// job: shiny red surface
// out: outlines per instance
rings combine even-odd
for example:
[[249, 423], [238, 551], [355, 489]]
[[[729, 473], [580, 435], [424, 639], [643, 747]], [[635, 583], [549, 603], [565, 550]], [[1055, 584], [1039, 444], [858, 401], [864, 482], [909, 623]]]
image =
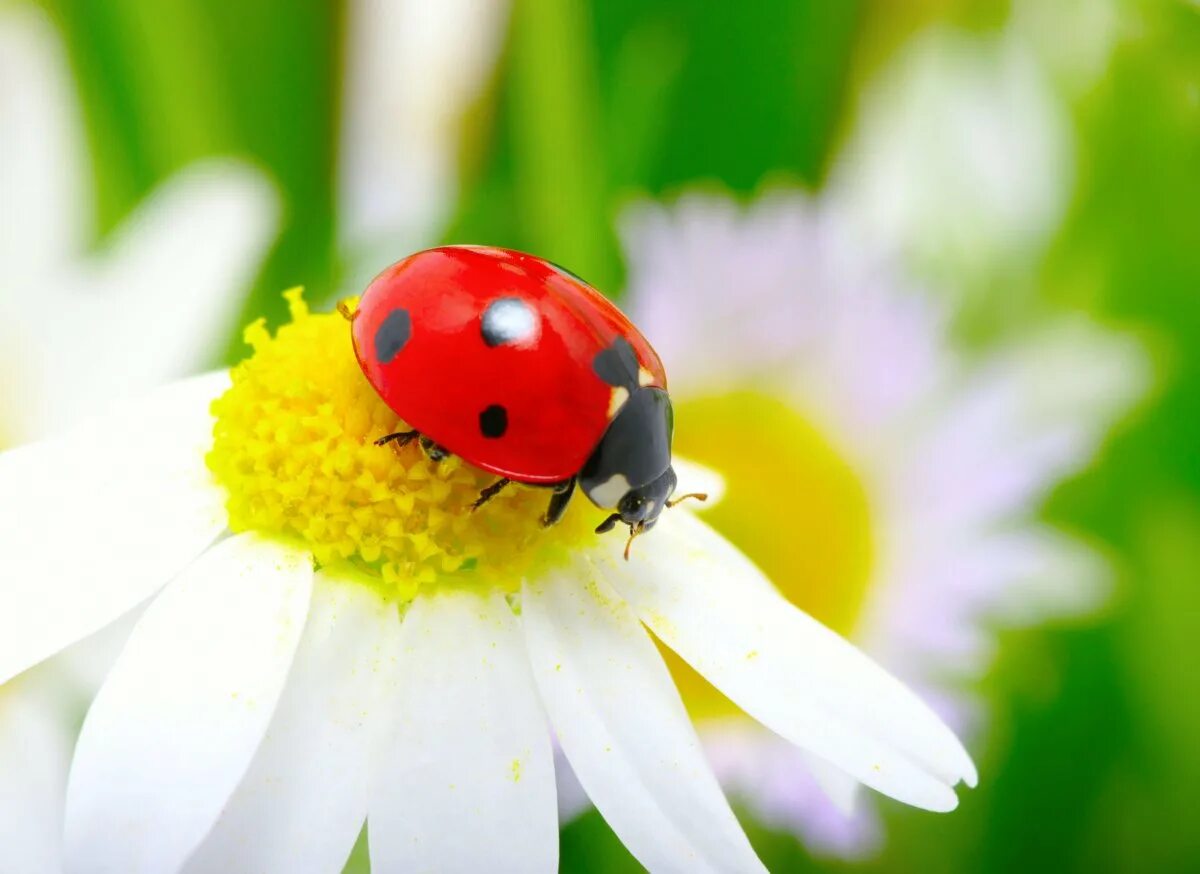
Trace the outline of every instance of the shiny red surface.
[[[404, 421], [473, 465], [522, 482], [557, 482], [577, 474], [609, 424], [612, 389], [593, 371], [594, 356], [620, 335], [630, 342], [654, 386], [666, 387], [665, 373], [656, 352], [619, 309], [593, 288], [559, 271], [545, 260], [515, 251], [486, 247], [455, 246], [419, 252], [385, 269], [364, 292], [352, 328], [356, 354], [364, 373], [386, 403]], [[537, 315], [535, 332], [517, 344], [488, 347], [481, 333], [481, 317], [491, 302], [504, 297], [520, 297]], [[408, 310], [412, 324], [408, 342], [390, 363], [380, 363], [373, 347], [379, 326], [397, 307]], [[496, 403], [507, 409], [508, 427], [503, 437], [487, 438], [480, 433], [479, 412]]]

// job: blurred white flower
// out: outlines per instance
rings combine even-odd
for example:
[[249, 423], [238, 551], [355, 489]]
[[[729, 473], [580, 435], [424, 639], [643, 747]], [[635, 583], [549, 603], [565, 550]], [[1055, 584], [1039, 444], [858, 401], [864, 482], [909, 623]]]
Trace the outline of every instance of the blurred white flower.
[[89, 252], [93, 209], [81, 115], [60, 40], [42, 14], [29, 7], [0, 11], [0, 436], [11, 442], [26, 441], [96, 410], [114, 398], [141, 391], [203, 365], [237, 311], [240, 296], [252, 278], [275, 231], [275, 200], [270, 186], [254, 171], [232, 162], [212, 161], [188, 168], [161, 185], [96, 252]]
[[468, 106], [480, 97], [500, 51], [509, 9], [507, 0], [480, 3], [475, 0], [398, 0], [386, 4], [373, 0], [352, 0], [348, 8], [345, 83], [338, 178], [339, 232], [351, 273], [345, 287], [357, 290], [365, 286], [374, 273], [403, 253], [433, 245], [455, 202], [461, 135]]
[[[56, 427], [60, 428], [126, 394], [137, 393], [205, 363], [236, 312], [240, 294], [252, 278], [276, 228], [273, 190], [257, 173], [231, 162], [207, 162], [182, 171], [159, 187], [96, 252], [89, 252], [93, 209], [81, 115], [61, 44], [49, 21], [33, 7], [0, 9], [0, 446], [33, 439]], [[79, 689], [89, 687], [89, 674], [112, 657], [91, 643], [40, 672], [0, 687], [0, 871], [59, 871], [63, 796]], [[2, 587], [9, 592], [10, 579], [0, 574]], [[67, 502], [74, 484], [63, 483]]]
[[1070, 94], [1082, 94], [1104, 75], [1123, 28], [1136, 19], [1135, 7], [1119, 4], [1117, 0], [1059, 0], [1053, 4], [1037, 0], [1015, 0], [1012, 9], [1011, 27], [1024, 38], [1035, 51], [1041, 63]]
[[[1086, 464], [1111, 423], [1144, 391], [1150, 376], [1138, 345], [1079, 318], [1065, 318], [978, 359], [964, 359], [946, 335], [947, 315], [935, 299], [907, 287], [893, 264], [859, 239], [835, 208], [779, 192], [744, 209], [722, 196], [687, 196], [673, 207], [642, 205], [626, 215], [622, 230], [629, 261], [629, 312], [655, 344], [672, 377], [677, 449], [727, 476], [726, 499], [705, 516], [759, 563], [789, 599], [847, 635], [907, 682], [959, 729], [968, 728], [976, 711], [974, 684], [989, 668], [995, 643], [991, 629], [1087, 611], [1106, 593], [1110, 575], [1106, 563], [1084, 544], [1037, 521], [1041, 500], [1065, 476]], [[852, 782], [788, 749], [679, 667], [686, 694], [724, 782], [770, 822], [795, 830], [818, 852], [854, 854], [869, 851], [875, 836], [871, 810], [853, 806]]]
[[845, 203], [875, 246], [892, 249], [935, 276], [954, 275], [956, 288], [963, 288], [962, 278], [1028, 263], [1041, 252], [1062, 219], [1073, 183], [1072, 135], [1066, 111], [1022, 32], [1013, 26], [998, 36], [981, 36], [936, 26], [909, 42], [864, 90], [849, 140], [834, 170], [828, 190]]

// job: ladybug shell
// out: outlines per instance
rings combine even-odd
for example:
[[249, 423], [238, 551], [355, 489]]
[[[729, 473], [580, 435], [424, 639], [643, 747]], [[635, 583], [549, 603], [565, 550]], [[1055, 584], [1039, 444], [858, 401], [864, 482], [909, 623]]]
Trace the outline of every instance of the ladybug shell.
[[646, 339], [612, 303], [577, 277], [540, 258], [515, 251], [481, 246], [448, 246], [416, 253], [384, 270], [363, 293], [352, 327], [355, 352], [364, 374], [388, 406], [411, 427], [477, 467], [525, 483], [552, 483], [569, 479], [581, 470], [619, 409], [638, 386], [667, 387], [662, 363]]

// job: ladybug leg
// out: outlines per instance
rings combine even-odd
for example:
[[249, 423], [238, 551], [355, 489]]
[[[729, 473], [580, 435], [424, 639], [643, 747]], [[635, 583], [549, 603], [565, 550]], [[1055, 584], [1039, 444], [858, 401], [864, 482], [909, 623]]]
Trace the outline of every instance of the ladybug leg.
[[430, 460], [436, 463], [444, 460], [452, 454], [446, 449], [429, 438], [421, 435], [420, 440], [420, 446]]
[[614, 528], [616, 524], [621, 521], [621, 517], [620, 513], [613, 513], [597, 526], [594, 533], [606, 533]]
[[510, 479], [503, 477], [492, 484], [481, 490], [477, 499], [471, 506], [472, 513], [477, 510], [498, 494], [511, 483]]
[[376, 446], [382, 446], [390, 444], [395, 444], [397, 448], [401, 448], [407, 445], [420, 436], [418, 431], [412, 430], [405, 432], [397, 432], [386, 435], [374, 441]]
[[577, 479], [573, 477], [554, 486], [552, 495], [545, 514], [542, 519], [542, 527], [550, 527], [559, 522], [563, 516], [573, 495]]

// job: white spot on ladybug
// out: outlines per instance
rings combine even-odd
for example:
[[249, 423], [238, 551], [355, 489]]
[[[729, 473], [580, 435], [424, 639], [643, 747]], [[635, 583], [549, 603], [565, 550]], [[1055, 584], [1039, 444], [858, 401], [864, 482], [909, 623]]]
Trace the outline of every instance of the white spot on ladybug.
[[513, 345], [529, 341], [535, 337], [538, 329], [538, 319], [534, 310], [519, 297], [505, 297], [493, 301], [484, 312], [481, 319], [481, 332], [484, 342], [490, 347], [505, 345]]
[[630, 395], [629, 391], [623, 387], [616, 387], [611, 390], [610, 402], [608, 410], [608, 417], [611, 421], [616, 415], [626, 402]]
[[628, 480], [623, 474], [615, 474], [606, 481], [592, 488], [587, 494], [589, 498], [598, 508], [615, 508], [622, 498], [631, 488]]
[[639, 368], [638, 376], [639, 380], [639, 385], [643, 387], [649, 386], [653, 384], [655, 379], [651, 372], [644, 368]]

